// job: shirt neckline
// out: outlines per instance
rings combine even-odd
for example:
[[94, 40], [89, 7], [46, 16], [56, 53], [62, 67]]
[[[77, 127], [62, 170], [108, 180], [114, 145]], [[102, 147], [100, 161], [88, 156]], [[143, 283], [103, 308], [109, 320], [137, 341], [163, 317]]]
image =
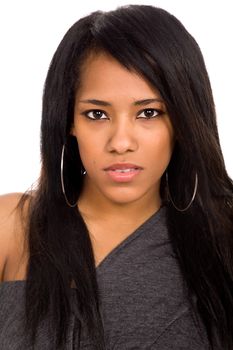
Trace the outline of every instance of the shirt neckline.
[[143, 231], [147, 229], [152, 225], [153, 225], [157, 222], [158, 222], [161, 216], [165, 210], [165, 205], [162, 205], [162, 206], [141, 224], [130, 234], [122, 241], [108, 253], [108, 255], [97, 265], [96, 270], [97, 274], [107, 267], [108, 263], [110, 263], [112, 258], [121, 250], [132, 241], [138, 237], [142, 232]]
[[[113, 258], [115, 254], [137, 237], [142, 233], [142, 231], [148, 228], [153, 224], [154, 224], [158, 221], [162, 214], [165, 210], [166, 207], [167, 206], [163, 205], [147, 219], [141, 224], [129, 235], [126, 238], [110, 251], [106, 257], [97, 265], [96, 270], [97, 274], [101, 272], [105, 267], [109, 261]], [[6, 281], [0, 282], [0, 289], [2, 287], [1, 286], [14, 285], [22, 285], [22, 286], [26, 284], [26, 280], [8, 280], [10, 281]]]

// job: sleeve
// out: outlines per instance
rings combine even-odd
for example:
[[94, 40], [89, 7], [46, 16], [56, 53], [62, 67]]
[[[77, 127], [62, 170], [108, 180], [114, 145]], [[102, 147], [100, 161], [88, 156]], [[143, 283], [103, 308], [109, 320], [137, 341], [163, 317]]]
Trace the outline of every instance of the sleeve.
[[188, 350], [209, 350], [211, 349], [204, 326], [199, 319], [199, 327], [195, 321], [189, 309], [187, 311], [167, 325], [167, 326], [163, 331], [157, 338], [150, 349], [153, 350]]

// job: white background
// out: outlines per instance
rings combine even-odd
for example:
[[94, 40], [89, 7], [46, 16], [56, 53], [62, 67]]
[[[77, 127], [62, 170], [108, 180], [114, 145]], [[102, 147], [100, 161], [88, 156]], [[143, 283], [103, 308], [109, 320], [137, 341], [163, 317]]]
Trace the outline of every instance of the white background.
[[[25, 0], [0, 0], [0, 181], [0, 194], [11, 192], [23, 192], [38, 179], [40, 167], [39, 138], [41, 111], [41, 101], [44, 81], [51, 58], [63, 36], [70, 26], [80, 18], [96, 10], [111, 10], [121, 5], [129, 4], [132, 2], [107, 0], [98, 1], [48, 0], [41, 1]], [[203, 53], [212, 86], [217, 112], [217, 119], [221, 144], [227, 170], [230, 176], [233, 177], [233, 161], [231, 153], [233, 146], [232, 134], [233, 116], [232, 110], [233, 52], [232, 35], [233, 31], [232, 8], [232, 0], [212, 1], [208, 0], [204, 1], [159, 0], [157, 1], [133, 1], [132, 4], [149, 4], [161, 7], [175, 15], [185, 26], [197, 41]]]

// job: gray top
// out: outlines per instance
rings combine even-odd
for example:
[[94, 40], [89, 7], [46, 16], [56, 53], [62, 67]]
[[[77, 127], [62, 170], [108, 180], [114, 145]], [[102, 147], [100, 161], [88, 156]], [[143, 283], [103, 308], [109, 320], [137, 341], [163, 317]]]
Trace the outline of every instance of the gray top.
[[[108, 255], [99, 265], [96, 270], [101, 296], [101, 309], [104, 325], [107, 350], [150, 349], [167, 350], [176, 349], [203, 350], [210, 349], [204, 327], [198, 315], [194, 317], [187, 300], [186, 291], [176, 257], [172, 250], [168, 235], [166, 223], [166, 207], [163, 206], [114, 249]], [[21, 320], [23, 316], [23, 301], [25, 285], [25, 281], [14, 281], [0, 283], [0, 349], [7, 350], [26, 350], [32, 348], [21, 334]], [[79, 337], [81, 337], [81, 349], [90, 350], [96, 348], [88, 342], [88, 335], [83, 331], [79, 334], [74, 314], [72, 314], [66, 350], [77, 349]], [[35, 350], [55, 349], [48, 333], [49, 319], [41, 325]]]

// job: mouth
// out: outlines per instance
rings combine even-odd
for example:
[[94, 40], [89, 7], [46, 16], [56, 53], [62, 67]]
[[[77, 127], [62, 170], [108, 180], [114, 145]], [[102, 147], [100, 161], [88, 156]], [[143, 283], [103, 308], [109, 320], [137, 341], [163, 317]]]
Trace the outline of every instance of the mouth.
[[124, 169], [109, 169], [105, 171], [111, 171], [119, 173], [127, 173], [140, 169], [138, 168], [128, 168]]
[[111, 169], [105, 170], [105, 171], [109, 177], [109, 178], [115, 182], [127, 182], [131, 181], [141, 173], [142, 169], [140, 168], [128, 168], [124, 169]]

